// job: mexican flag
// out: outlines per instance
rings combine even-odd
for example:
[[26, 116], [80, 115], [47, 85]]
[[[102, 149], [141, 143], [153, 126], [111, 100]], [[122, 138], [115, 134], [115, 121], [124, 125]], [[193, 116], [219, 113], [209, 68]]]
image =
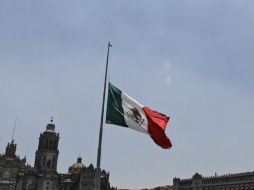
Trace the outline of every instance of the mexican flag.
[[106, 123], [118, 125], [124, 127], [130, 128], [135, 130], [149, 135], [153, 139], [155, 143], [163, 148], [167, 149], [173, 147], [169, 139], [165, 133], [166, 126], [170, 118], [161, 113], [154, 111], [147, 107], [142, 105], [138, 102], [120, 90], [110, 83], [109, 82], [108, 93], [107, 107], [106, 116]]

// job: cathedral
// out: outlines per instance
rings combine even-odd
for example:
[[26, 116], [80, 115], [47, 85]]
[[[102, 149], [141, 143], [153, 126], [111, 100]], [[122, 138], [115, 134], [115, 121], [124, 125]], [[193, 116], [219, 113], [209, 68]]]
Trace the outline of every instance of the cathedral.
[[[13, 139], [7, 146], [4, 154], [0, 154], [0, 190], [93, 190], [94, 188], [95, 169], [91, 163], [87, 168], [82, 162], [82, 158], [78, 157], [76, 163], [69, 167], [68, 173], [58, 173], [57, 170], [58, 157], [59, 153], [58, 147], [59, 139], [59, 134], [55, 130], [55, 126], [52, 121], [46, 126], [46, 130], [41, 134], [40, 133], [38, 148], [35, 154], [35, 158], [34, 167], [33, 167], [26, 163], [26, 158], [21, 158], [16, 155], [16, 151], [17, 143], [16, 145]], [[112, 189], [109, 182], [109, 173], [102, 169], [101, 174], [101, 190], [108, 190]]]

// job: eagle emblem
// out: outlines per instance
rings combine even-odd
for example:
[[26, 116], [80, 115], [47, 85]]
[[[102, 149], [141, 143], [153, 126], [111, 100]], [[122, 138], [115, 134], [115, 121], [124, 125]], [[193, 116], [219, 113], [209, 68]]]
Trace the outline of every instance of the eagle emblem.
[[131, 109], [130, 107], [128, 111], [127, 112], [127, 116], [133, 120], [138, 124], [141, 125], [143, 124], [144, 120], [141, 115], [137, 108], [133, 107]]

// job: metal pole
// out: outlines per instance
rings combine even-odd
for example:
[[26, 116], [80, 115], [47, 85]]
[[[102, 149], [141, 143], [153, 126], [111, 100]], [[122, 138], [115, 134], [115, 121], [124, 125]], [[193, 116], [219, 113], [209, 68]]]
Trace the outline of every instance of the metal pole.
[[14, 128], [13, 129], [11, 142], [13, 143], [14, 141], [14, 134], [16, 126], [17, 118], [15, 119]]
[[95, 179], [94, 190], [100, 190], [100, 175], [101, 171], [100, 167], [101, 157], [101, 148], [102, 142], [103, 124], [104, 113], [105, 95], [106, 88], [107, 74], [108, 66], [109, 54], [109, 50], [112, 45], [111, 45], [109, 41], [108, 45], [107, 58], [106, 65], [105, 76], [104, 83], [103, 100], [102, 105], [101, 120], [100, 124], [99, 139], [98, 149], [97, 158], [97, 162], [95, 174]]

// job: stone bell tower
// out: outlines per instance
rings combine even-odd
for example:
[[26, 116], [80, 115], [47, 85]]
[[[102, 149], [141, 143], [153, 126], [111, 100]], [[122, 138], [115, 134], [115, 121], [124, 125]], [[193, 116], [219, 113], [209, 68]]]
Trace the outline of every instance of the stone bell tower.
[[51, 122], [46, 126], [46, 131], [45, 131], [41, 134], [40, 135], [39, 139], [39, 143], [37, 151], [36, 151], [34, 168], [39, 177], [38, 180], [37, 190], [52, 190], [59, 189], [58, 177], [57, 172], [57, 166], [59, 150], [58, 149], [59, 135], [60, 134], [55, 132], [55, 124], [53, 124], [53, 118], [51, 118]]
[[47, 124], [46, 129], [46, 131], [41, 134], [40, 135], [38, 148], [36, 152], [34, 168], [36, 170], [41, 172], [54, 173], [57, 171], [57, 164], [59, 151], [58, 149], [59, 135], [60, 134], [55, 132], [55, 124], [53, 124], [53, 118], [51, 118], [51, 123]]

